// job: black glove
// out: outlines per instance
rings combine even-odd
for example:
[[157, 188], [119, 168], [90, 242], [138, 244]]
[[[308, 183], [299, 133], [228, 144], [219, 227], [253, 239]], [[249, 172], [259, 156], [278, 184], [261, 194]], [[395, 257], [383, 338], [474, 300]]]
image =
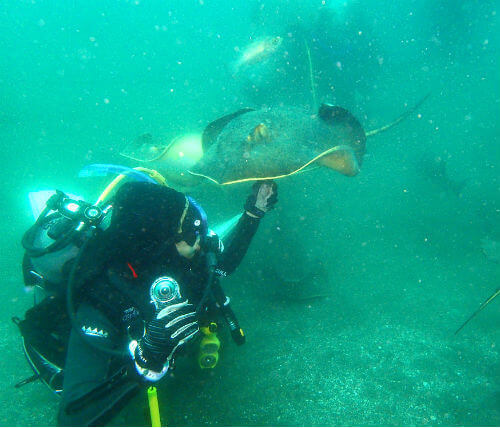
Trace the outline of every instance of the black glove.
[[185, 343], [193, 338], [199, 330], [199, 326], [196, 317], [196, 313], [194, 305], [190, 304], [186, 301], [167, 306], [158, 312], [153, 320], [147, 325], [145, 334], [139, 341], [133, 352], [137, 370], [148, 380], [157, 380], [163, 376], [167, 371], [170, 363], [177, 349]]
[[277, 197], [278, 195], [277, 186], [275, 182], [271, 180], [264, 180], [260, 181], [256, 181], [252, 187], [252, 192], [248, 197], [244, 206], [244, 209], [249, 213], [256, 217], [261, 218], [265, 215], [266, 212], [273, 208], [273, 207], [278, 200]]

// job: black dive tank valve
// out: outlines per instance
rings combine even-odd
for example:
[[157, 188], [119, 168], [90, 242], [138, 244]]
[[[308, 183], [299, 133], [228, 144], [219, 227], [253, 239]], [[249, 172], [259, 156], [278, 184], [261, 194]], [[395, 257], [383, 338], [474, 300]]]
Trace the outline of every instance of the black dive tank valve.
[[[24, 264], [31, 275], [38, 278], [37, 284], [57, 284], [63, 281], [65, 277], [64, 266], [67, 262], [75, 258], [78, 253], [83, 241], [90, 237], [96, 227], [102, 228], [103, 222], [111, 207], [109, 206], [104, 209], [86, 202], [70, 198], [58, 189], [48, 200], [44, 209], [37, 219], [33, 226], [26, 231], [22, 239], [22, 244], [26, 251]], [[25, 280], [31, 276], [25, 274]]]

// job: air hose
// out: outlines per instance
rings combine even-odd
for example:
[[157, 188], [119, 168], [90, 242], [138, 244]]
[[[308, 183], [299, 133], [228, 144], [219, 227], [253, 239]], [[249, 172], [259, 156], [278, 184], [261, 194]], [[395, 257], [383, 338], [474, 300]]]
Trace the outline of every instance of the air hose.
[[212, 296], [217, 304], [225, 320], [229, 327], [231, 335], [237, 345], [241, 345], [245, 343], [245, 336], [234, 313], [226, 300], [226, 296], [222, 288], [215, 272], [217, 265], [217, 259], [214, 250], [210, 249], [206, 253], [206, 261], [208, 273], [208, 278], [204, 293], [195, 311], [200, 315], [205, 308], [207, 300]]

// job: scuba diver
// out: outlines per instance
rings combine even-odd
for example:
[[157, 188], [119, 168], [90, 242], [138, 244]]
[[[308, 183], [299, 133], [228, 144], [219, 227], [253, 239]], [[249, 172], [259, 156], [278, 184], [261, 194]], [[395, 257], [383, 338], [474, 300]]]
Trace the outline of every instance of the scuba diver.
[[[26, 252], [23, 264], [25, 284], [45, 289], [46, 297], [26, 312], [24, 320], [12, 318], [20, 328], [26, 357], [36, 374], [20, 385], [39, 378], [61, 396], [58, 417], [59, 426], [87, 426], [105, 424], [143, 385], [152, 386], [174, 368], [174, 360], [203, 329], [225, 319], [236, 344], [243, 344], [245, 338], [218, 279], [232, 273], [242, 260], [263, 216], [277, 201], [277, 185], [271, 181], [259, 181], [254, 184], [237, 223], [223, 242], [209, 229], [205, 212], [194, 199], [166, 186], [143, 180], [125, 182], [104, 208], [71, 199], [59, 191], [47, 203], [47, 208], [22, 239]], [[43, 247], [40, 235], [51, 236], [50, 245]], [[75, 212], [83, 212], [87, 220], [77, 216]]]

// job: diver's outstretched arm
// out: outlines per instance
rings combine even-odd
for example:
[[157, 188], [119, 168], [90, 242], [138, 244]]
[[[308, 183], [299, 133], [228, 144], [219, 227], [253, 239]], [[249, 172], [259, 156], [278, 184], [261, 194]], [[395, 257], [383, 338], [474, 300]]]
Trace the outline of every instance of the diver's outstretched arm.
[[245, 211], [240, 218], [237, 224], [226, 240], [225, 250], [221, 255], [218, 268], [226, 274], [230, 274], [238, 267], [247, 251], [252, 239], [256, 232], [261, 218], [271, 209], [277, 201], [277, 186], [275, 182], [269, 180], [255, 182], [252, 188], [252, 192], [248, 197], [244, 207]]

